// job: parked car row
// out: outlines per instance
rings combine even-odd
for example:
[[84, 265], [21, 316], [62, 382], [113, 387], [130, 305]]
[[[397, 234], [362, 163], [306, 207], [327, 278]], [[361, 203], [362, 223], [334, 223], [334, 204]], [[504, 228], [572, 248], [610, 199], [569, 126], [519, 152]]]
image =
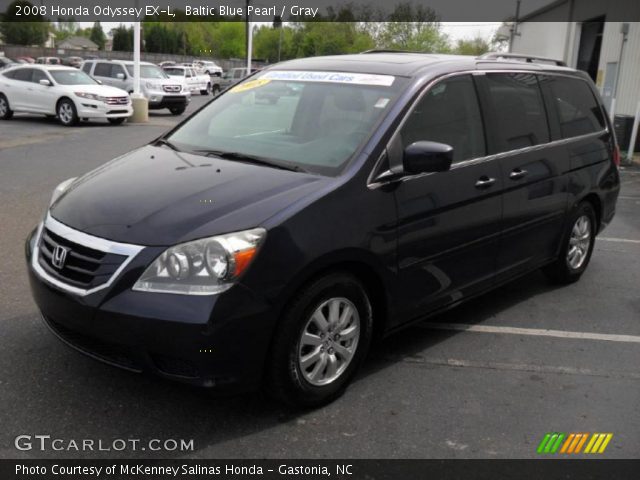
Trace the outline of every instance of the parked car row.
[[[134, 91], [134, 62], [129, 61], [71, 56], [63, 59], [59, 57], [15, 58], [0, 57], [0, 119], [11, 119], [14, 112], [36, 113], [58, 118], [63, 125], [75, 125], [81, 120], [96, 118], [108, 119], [112, 124], [119, 124], [132, 114], [130, 96]], [[158, 65], [148, 62], [140, 62], [141, 94], [147, 99], [150, 110], [168, 109], [173, 115], [181, 115], [189, 104], [192, 94], [215, 95], [246, 77], [248, 73], [247, 68], [233, 68], [225, 72], [213, 61], [197, 61], [179, 64], [167, 61]], [[251, 74], [260, 69], [252, 69]]]
[[34, 64], [7, 68], [0, 73], [0, 119], [6, 120], [12, 118], [14, 112], [21, 112], [43, 114], [49, 117], [56, 117], [65, 126], [76, 125], [80, 119], [103, 118], [116, 125], [121, 123], [133, 113], [130, 97], [126, 92], [120, 89], [101, 84], [83, 72], [72, 67]]

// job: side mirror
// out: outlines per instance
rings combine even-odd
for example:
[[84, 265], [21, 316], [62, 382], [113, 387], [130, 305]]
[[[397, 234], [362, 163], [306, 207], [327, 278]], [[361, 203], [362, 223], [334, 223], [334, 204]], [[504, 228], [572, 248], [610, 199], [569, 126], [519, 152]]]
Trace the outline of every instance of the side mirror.
[[449, 171], [453, 157], [453, 149], [450, 145], [428, 141], [419, 141], [411, 144], [405, 148], [403, 158], [403, 168], [406, 173], [414, 174]]
[[47, 86], [51, 86], [51, 82], [47, 79], [40, 79], [39, 82], [40, 85]]
[[103, 83], [101, 80], [95, 79], [94, 80], [100, 85], [104, 84]]
[[125, 74], [123, 73], [117, 73], [116, 76], [116, 78], [121, 80], [125, 79]]

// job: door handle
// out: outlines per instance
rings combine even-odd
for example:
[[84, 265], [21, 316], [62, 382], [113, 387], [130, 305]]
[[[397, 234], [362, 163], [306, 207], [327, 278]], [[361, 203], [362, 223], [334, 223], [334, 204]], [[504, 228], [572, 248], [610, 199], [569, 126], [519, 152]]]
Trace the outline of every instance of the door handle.
[[494, 178], [489, 177], [485, 176], [483, 176], [479, 178], [475, 184], [475, 188], [482, 189], [487, 188], [491, 186], [495, 183], [496, 179]]
[[528, 174], [527, 170], [516, 168], [509, 174], [509, 178], [512, 180], [517, 180], [522, 178]]

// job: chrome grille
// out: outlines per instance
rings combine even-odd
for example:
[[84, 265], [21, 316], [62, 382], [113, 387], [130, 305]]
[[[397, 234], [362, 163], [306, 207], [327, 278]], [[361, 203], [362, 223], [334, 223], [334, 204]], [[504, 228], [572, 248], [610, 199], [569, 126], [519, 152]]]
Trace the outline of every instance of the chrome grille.
[[69, 227], [48, 214], [44, 222], [40, 225], [31, 258], [31, 266], [40, 278], [58, 289], [81, 296], [84, 296], [105, 288], [112, 284], [119, 275], [144, 247], [137, 245], [116, 242], [87, 234]]
[[105, 103], [109, 105], [124, 105], [128, 104], [129, 100], [129, 97], [125, 96], [121, 97], [106, 97], [106, 99]]
[[165, 92], [169, 92], [174, 93], [180, 92], [181, 88], [181, 86], [179, 85], [164, 85], [163, 88]]
[[[107, 282], [125, 260], [126, 256], [98, 251], [70, 241], [54, 233], [45, 227], [40, 238], [38, 263], [48, 274], [73, 286], [90, 289], [99, 286]], [[57, 267], [54, 260], [54, 253], [58, 246], [66, 250], [63, 266]]]

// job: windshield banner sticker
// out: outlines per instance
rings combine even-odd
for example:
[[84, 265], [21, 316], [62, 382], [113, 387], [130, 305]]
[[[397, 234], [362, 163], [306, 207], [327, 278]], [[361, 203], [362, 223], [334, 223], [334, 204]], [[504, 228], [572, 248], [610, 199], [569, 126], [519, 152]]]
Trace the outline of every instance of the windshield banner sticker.
[[241, 84], [234, 87], [229, 91], [232, 93], [237, 93], [242, 92], [263, 86], [270, 83], [271, 79], [265, 79], [265, 77], [253, 80]]
[[395, 80], [395, 76], [387, 75], [366, 74], [338, 72], [304, 71], [287, 71], [275, 70], [266, 72], [261, 77], [261, 79], [292, 81], [323, 82], [381, 86], [391, 86]]

